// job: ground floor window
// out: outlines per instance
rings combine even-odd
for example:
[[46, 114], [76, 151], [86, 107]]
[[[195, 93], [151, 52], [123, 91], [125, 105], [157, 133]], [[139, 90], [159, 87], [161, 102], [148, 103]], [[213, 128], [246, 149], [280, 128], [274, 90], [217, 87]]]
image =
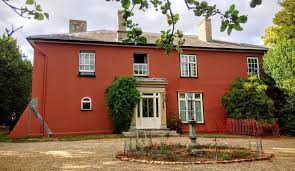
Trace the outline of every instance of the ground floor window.
[[179, 92], [178, 95], [178, 104], [180, 119], [184, 122], [186, 122], [193, 119], [197, 121], [197, 123], [204, 123], [203, 108], [203, 106], [202, 93], [197, 93], [183, 92]]
[[84, 111], [90, 111], [92, 109], [91, 106], [91, 98], [87, 97], [84, 97], [81, 101], [81, 110]]

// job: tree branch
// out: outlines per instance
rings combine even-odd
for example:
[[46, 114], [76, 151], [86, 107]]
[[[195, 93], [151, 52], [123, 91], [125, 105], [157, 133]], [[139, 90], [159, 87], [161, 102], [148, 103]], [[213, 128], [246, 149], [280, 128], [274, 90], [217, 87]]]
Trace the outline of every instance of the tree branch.
[[11, 36], [17, 31], [23, 28], [23, 26], [15, 28], [14, 27], [12, 24], [11, 29], [12, 30], [10, 30], [6, 28], [5, 31], [4, 35], [3, 35], [1, 40], [0, 41], [0, 45], [1, 45], [6, 42], [9, 41]]

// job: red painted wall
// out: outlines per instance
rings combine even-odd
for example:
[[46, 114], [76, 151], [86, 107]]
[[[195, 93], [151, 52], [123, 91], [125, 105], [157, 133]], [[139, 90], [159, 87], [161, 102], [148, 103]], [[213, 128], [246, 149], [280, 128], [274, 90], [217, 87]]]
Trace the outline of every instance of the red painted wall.
[[[237, 77], [247, 75], [247, 56], [257, 56], [262, 58], [262, 53], [240, 52], [205, 51], [199, 50], [184, 50], [184, 54], [194, 54], [197, 56], [198, 68], [198, 78], [180, 78], [180, 62], [179, 55], [175, 50], [168, 56], [160, 49], [129, 47], [114, 47], [82, 45], [58, 44], [50, 43], [36, 43], [34, 60], [33, 83], [33, 98], [37, 96], [39, 103], [39, 110], [55, 135], [75, 134], [112, 133], [112, 124], [111, 119], [107, 110], [105, 99], [106, 95], [105, 90], [116, 77], [126, 75], [133, 76], [133, 53], [138, 52], [143, 52], [148, 54], [149, 71], [149, 77], [167, 78], [168, 82], [166, 89], [167, 118], [172, 113], [178, 114], [178, 106], [177, 91], [198, 91], [203, 92], [204, 116], [205, 124], [201, 124], [197, 126], [198, 131], [216, 132], [224, 130], [224, 123], [226, 116], [225, 112], [220, 102], [220, 98], [228, 90], [231, 83]], [[79, 50], [96, 50], [96, 77], [79, 77], [78, 73]], [[32, 126], [28, 127], [30, 111], [26, 110], [15, 128], [10, 135], [12, 137], [22, 137], [30, 135], [43, 135], [43, 130], [41, 125], [35, 120], [32, 121]], [[92, 101], [92, 111], [86, 112], [80, 110], [80, 102], [83, 97], [91, 97]], [[183, 130], [187, 131], [187, 125], [185, 125]]]

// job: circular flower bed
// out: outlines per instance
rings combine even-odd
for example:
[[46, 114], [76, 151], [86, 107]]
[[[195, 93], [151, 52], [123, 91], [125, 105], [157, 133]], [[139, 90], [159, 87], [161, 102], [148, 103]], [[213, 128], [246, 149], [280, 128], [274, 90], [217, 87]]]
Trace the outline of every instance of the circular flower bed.
[[199, 164], [222, 163], [227, 163], [240, 162], [262, 160], [270, 160], [273, 156], [272, 154], [260, 153], [243, 148], [224, 146], [200, 145], [196, 148], [191, 151], [187, 150], [186, 146], [182, 145], [168, 144], [170, 145], [162, 144], [154, 144], [144, 147], [138, 146], [124, 153], [119, 153], [116, 157], [123, 161], [129, 161], [142, 163], [165, 164]]

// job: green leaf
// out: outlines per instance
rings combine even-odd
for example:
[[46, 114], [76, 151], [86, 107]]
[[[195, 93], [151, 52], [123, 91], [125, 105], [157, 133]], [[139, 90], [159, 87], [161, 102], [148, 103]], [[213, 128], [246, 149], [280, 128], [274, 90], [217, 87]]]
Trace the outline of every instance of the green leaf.
[[39, 20], [43, 20], [44, 18], [43, 14], [39, 13], [40, 12], [35, 12], [34, 15], [34, 19]]
[[146, 38], [142, 36], [143, 37], [139, 37], [137, 40], [138, 43], [145, 44], [147, 43], [147, 39]]
[[226, 20], [227, 21], [222, 21], [220, 29], [221, 32], [224, 32], [226, 29], [228, 25], [228, 21]]
[[42, 14], [45, 16], [49, 21], [49, 14], [46, 12]]
[[41, 12], [42, 11], [41, 7], [42, 6], [38, 4], [36, 7], [36, 10]]
[[237, 22], [242, 23], [246, 23], [248, 18], [247, 17], [246, 15], [241, 15], [243, 16], [239, 16], [237, 20]]
[[239, 11], [238, 10], [234, 10], [232, 13], [232, 15], [237, 17], [239, 13]]
[[234, 12], [235, 8], [235, 4], [232, 4], [230, 7], [230, 11], [233, 12]]
[[131, 4], [130, 0], [121, 0], [122, 7], [125, 9], [129, 9], [129, 8]]
[[238, 31], [242, 31], [244, 29], [239, 25], [241, 24], [236, 24], [234, 27], [234, 29]]
[[33, 5], [34, 4], [34, 0], [26, 0], [26, 4], [29, 5]]
[[230, 35], [232, 31], [233, 28], [230, 24], [227, 30], [227, 34]]

